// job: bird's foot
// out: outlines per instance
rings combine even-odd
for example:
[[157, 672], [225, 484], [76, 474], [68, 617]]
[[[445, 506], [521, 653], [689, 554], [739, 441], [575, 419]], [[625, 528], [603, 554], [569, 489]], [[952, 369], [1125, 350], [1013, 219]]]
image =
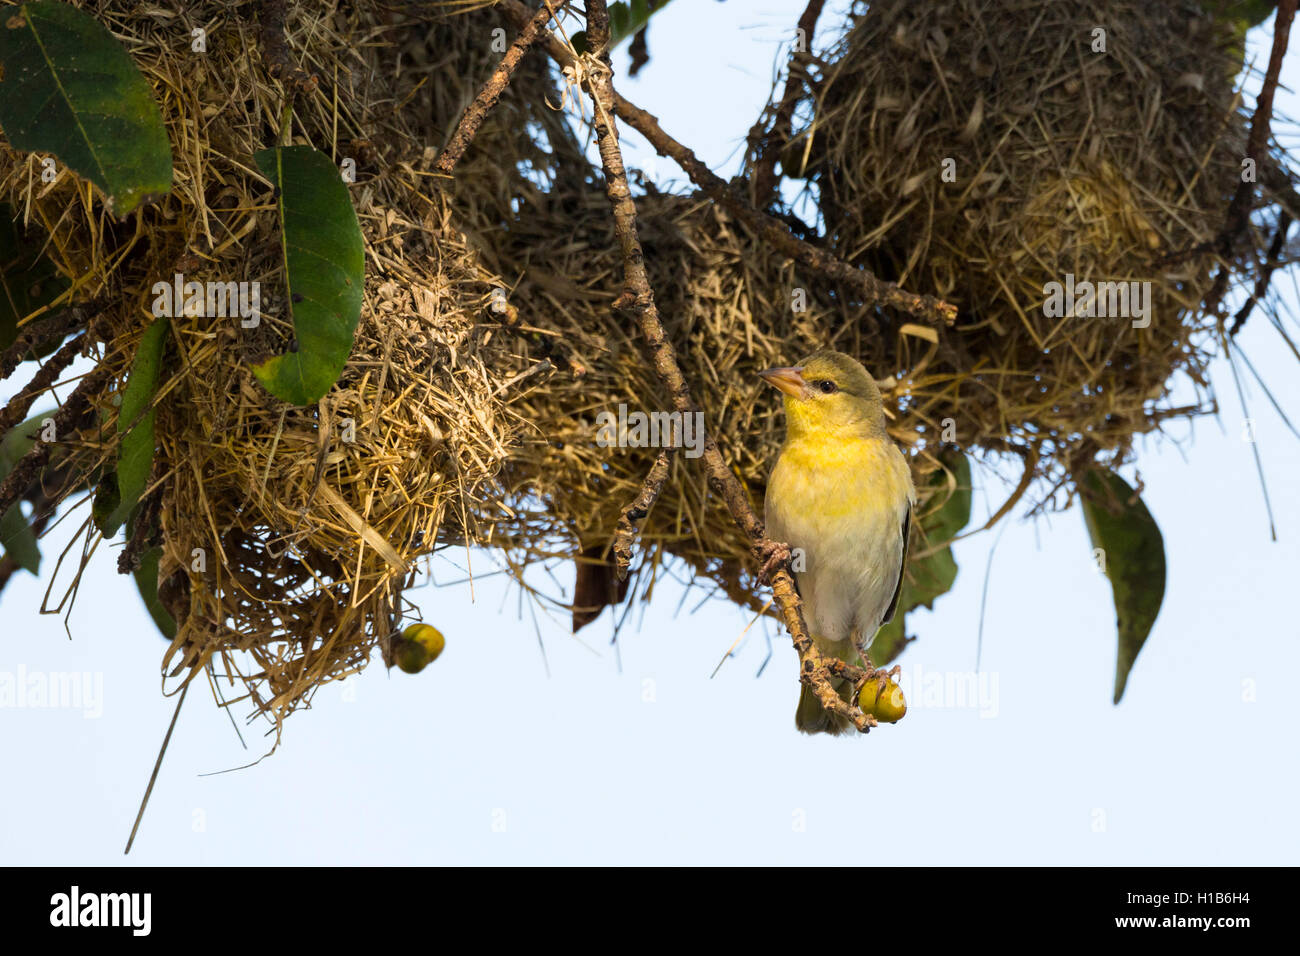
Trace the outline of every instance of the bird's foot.
[[759, 555], [763, 558], [763, 563], [758, 574], [758, 584], [769, 584], [772, 577], [779, 568], [788, 564], [792, 558], [792, 550], [788, 544], [774, 541], [765, 538], [758, 547]]
[[868, 683], [875, 682], [879, 686], [876, 693], [877, 699], [883, 693], [889, 681], [897, 679], [901, 674], [901, 666], [895, 664], [892, 668], [876, 670], [869, 660], [864, 653], [865, 671], [864, 675], [854, 686], [854, 699], [857, 700], [863, 689]]

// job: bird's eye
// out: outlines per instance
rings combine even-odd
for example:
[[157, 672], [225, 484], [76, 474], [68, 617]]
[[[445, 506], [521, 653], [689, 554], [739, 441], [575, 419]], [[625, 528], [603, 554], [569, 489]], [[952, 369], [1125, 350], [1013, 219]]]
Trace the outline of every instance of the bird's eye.
[[829, 380], [819, 380], [813, 383], [814, 387], [816, 388], [824, 394], [831, 394], [837, 391], [837, 387], [835, 383]]

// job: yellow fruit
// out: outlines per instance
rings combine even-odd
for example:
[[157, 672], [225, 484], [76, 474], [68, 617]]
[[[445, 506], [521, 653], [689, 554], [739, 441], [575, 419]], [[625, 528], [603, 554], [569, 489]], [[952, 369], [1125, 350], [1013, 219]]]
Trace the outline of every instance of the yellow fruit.
[[872, 715], [881, 723], [895, 723], [906, 714], [906, 702], [900, 686], [892, 680], [869, 679], [863, 686], [859, 693], [858, 704], [863, 713]]
[[393, 638], [393, 658], [398, 667], [406, 673], [418, 673], [439, 656], [445, 647], [445, 639], [440, 631], [428, 624], [417, 623], [407, 627], [400, 636]]

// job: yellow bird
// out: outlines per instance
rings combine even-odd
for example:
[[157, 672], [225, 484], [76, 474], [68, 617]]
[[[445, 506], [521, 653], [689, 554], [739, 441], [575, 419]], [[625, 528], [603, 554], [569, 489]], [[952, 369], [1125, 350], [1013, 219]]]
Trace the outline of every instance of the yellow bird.
[[[908, 463], [887, 432], [880, 391], [864, 367], [847, 354], [826, 350], [814, 354], [795, 367], [769, 369], [760, 375], [785, 394], [786, 437], [768, 483], [764, 506], [767, 538], [792, 549], [796, 583], [814, 643], [821, 653], [859, 665], [880, 626], [892, 619], [898, 605], [915, 493]], [[810, 688], [802, 684], [795, 725], [801, 732], [840, 734], [853, 728], [847, 720], [824, 709]], [[847, 702], [853, 687], [842, 680], [836, 689]], [[764, 568], [769, 572], [780, 554]]]

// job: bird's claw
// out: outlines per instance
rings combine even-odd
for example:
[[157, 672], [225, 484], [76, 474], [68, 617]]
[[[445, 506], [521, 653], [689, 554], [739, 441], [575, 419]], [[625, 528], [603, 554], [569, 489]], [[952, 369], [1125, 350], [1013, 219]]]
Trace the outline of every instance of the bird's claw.
[[758, 550], [763, 562], [758, 574], [758, 584], [769, 584], [772, 577], [779, 568], [788, 564], [792, 558], [792, 550], [788, 544], [765, 539], [759, 546]]
[[901, 675], [901, 665], [895, 665], [887, 670], [876, 670], [868, 658], [864, 654], [863, 658], [866, 665], [866, 671], [854, 686], [854, 701], [858, 699], [863, 689], [868, 683], [875, 681], [878, 685], [876, 696], [877, 700], [885, 690], [888, 681], [895, 680]]

